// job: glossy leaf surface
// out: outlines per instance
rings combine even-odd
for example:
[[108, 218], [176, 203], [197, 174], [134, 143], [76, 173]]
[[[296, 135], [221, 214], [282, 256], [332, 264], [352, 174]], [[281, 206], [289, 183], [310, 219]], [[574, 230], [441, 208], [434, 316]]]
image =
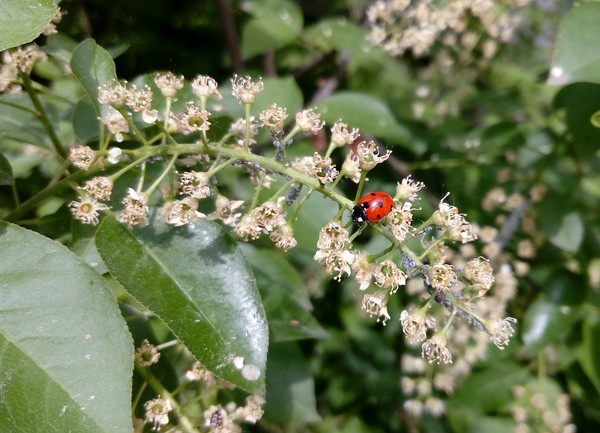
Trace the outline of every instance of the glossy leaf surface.
[[83, 86], [87, 95], [91, 100], [94, 107], [99, 116], [101, 114], [100, 105], [97, 98], [98, 92], [98, 87], [117, 79], [115, 65], [109, 53], [92, 39], [88, 39], [79, 44], [74, 51], [71, 60], [71, 69]]
[[133, 342], [114, 298], [101, 277], [76, 256], [59, 244], [31, 231], [4, 223], [0, 223], [0, 374], [1, 397], [0, 402], [0, 432], [46, 432], [50, 431], [105, 432], [124, 432], [132, 430], [130, 411], [133, 358]]
[[298, 346], [293, 342], [273, 344], [269, 354], [267, 385], [268, 398], [265, 410], [265, 418], [272, 422], [281, 423], [308, 422], [316, 422], [321, 418], [316, 410], [316, 405], [313, 380], [310, 374], [308, 364]]
[[349, 126], [358, 128], [362, 131], [373, 135], [377, 137], [408, 146], [410, 141], [410, 134], [408, 130], [397, 122], [388, 106], [379, 100], [369, 95], [356, 92], [338, 92], [319, 103], [317, 107], [323, 118], [328, 124], [332, 124], [339, 119], [343, 119]]
[[575, 6], [572, 10], [563, 20], [560, 25], [548, 83], [550, 84], [563, 85], [580, 81], [600, 83], [600, 53], [597, 48], [600, 37], [600, 2], [585, 2]]
[[[124, 288], [162, 320], [204, 366], [228, 381], [254, 393], [263, 393], [268, 342], [268, 331], [266, 319], [254, 278], [241, 252], [218, 224], [202, 220], [186, 227], [177, 228], [165, 225], [157, 217], [149, 227], [130, 231], [111, 217], [106, 217], [99, 228], [96, 239], [98, 250], [107, 267]], [[258, 372], [258, 377], [246, 378], [233, 362], [235, 357], [244, 357], [245, 368]]]
[[246, 59], [281, 47], [295, 39], [302, 29], [303, 21], [302, 11], [294, 2], [287, 0], [254, 0], [246, 3], [245, 9], [251, 13], [254, 17], [247, 22], [242, 31], [242, 54]]
[[0, 51], [28, 43], [41, 34], [54, 15], [55, 11], [50, 0], [3, 0], [0, 3]]
[[243, 245], [246, 258], [252, 267], [262, 296], [269, 322], [271, 333], [271, 341], [286, 341], [311, 338], [323, 338], [328, 335], [311, 313], [313, 308], [304, 282], [296, 270], [288, 261], [286, 257], [276, 251], [266, 250], [260, 250]]

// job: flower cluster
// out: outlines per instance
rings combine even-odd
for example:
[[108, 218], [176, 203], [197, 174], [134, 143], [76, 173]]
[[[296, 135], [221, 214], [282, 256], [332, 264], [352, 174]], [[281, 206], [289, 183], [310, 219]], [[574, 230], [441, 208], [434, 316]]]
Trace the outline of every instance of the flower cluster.
[[[201, 103], [186, 101], [183, 113], [158, 113], [165, 121], [165, 130], [171, 125], [180, 125], [179, 134], [196, 137], [196, 142], [180, 150], [176, 142], [168, 146], [172, 152], [172, 158], [162, 173], [145, 189], [141, 178], [137, 188], [128, 188], [118, 219], [130, 228], [149, 225], [149, 201], [160, 185], [165, 200], [162, 215], [166, 222], [175, 226], [191, 224], [202, 218], [221, 221], [228, 226], [244, 241], [255, 240], [264, 235], [268, 236], [277, 248], [287, 251], [295, 246], [294, 229], [295, 218], [305, 200], [314, 189], [325, 188], [329, 197], [338, 201], [341, 210], [320, 232], [314, 259], [337, 281], [349, 276], [355, 277], [362, 295], [362, 309], [384, 324], [391, 318], [387, 308], [389, 298], [411, 279], [421, 280], [426, 290], [426, 299], [422, 305], [402, 312], [400, 320], [408, 342], [421, 344], [421, 355], [430, 362], [451, 363], [453, 359], [450, 349], [450, 324], [463, 317], [475, 329], [485, 332], [496, 346], [504, 348], [513, 334], [514, 319], [488, 315], [486, 310], [479, 311], [480, 303], [494, 282], [493, 270], [489, 260], [481, 256], [459, 263], [450, 263], [451, 251], [445, 243], [467, 244], [477, 238], [473, 226], [459, 210], [442, 199], [433, 214], [422, 224], [413, 226], [414, 212], [421, 209], [415, 205], [425, 185], [409, 176], [398, 182], [391, 209], [376, 228], [391, 244], [378, 254], [368, 255], [356, 248], [353, 242], [365, 226], [351, 235], [344, 220], [344, 210], [351, 210], [353, 204], [333, 190], [343, 176], [358, 182], [360, 194], [369, 172], [389, 158], [391, 151], [382, 149], [375, 141], [360, 141], [339, 171], [330, 155], [334, 150], [354, 143], [359, 138], [358, 131], [339, 121], [332, 126], [330, 143], [324, 154], [319, 152], [287, 162], [280, 151], [296, 134], [317, 132], [324, 126], [317, 113], [311, 109], [299, 112], [284, 138], [287, 111], [273, 103], [260, 114], [260, 123], [255, 123], [249, 111], [227, 135], [232, 141], [213, 143], [205, 138], [211, 124], [206, 106], [207, 98], [221, 98], [216, 81], [209, 77], [199, 75], [191, 84]], [[154, 112], [150, 87], [129, 86], [125, 83], [109, 83], [99, 88], [99, 101], [108, 105], [134, 129], [130, 112]], [[108, 177], [94, 176], [81, 187], [82, 198], [69, 204], [74, 216], [84, 223], [98, 223], [98, 212], [108, 210], [104, 202], [110, 198], [113, 183], [130, 165]], [[256, 186], [254, 199], [248, 202], [227, 197], [219, 182], [220, 172], [233, 166], [245, 169]], [[232, 79], [232, 93], [240, 103], [251, 106], [264, 87], [263, 82], [237, 76]], [[103, 154], [86, 146], [71, 148], [68, 159], [81, 170], [91, 170]], [[260, 126], [270, 133], [277, 150], [275, 159], [255, 154], [250, 147]], [[169, 73], [156, 76], [155, 81], [164, 97], [173, 98], [182, 86], [183, 77]], [[442, 304], [448, 316], [433, 318], [429, 309], [432, 303]], [[178, 166], [184, 170], [178, 173], [179, 182], [165, 184], [162, 180], [176, 172]], [[266, 192], [278, 179], [280, 187], [262, 201], [260, 192]], [[423, 251], [414, 251], [407, 246], [410, 241], [419, 238]], [[212, 201], [213, 211], [206, 214], [199, 210], [206, 200]], [[309, 191], [298, 200], [298, 185], [308, 187]], [[130, 154], [129, 158], [143, 157], [144, 148]], [[179, 153], [189, 154], [190, 162], [179, 161]], [[444, 322], [442, 329], [435, 327]]]
[[514, 1], [510, 0], [495, 2], [491, 0], [427, 1], [412, 2], [408, 0], [377, 0], [368, 8], [367, 17], [370, 27], [369, 39], [394, 56], [399, 55], [409, 50], [416, 56], [421, 56], [427, 53], [438, 40], [448, 46], [460, 45], [468, 50], [472, 49], [481, 39], [469, 27], [469, 16], [474, 17], [478, 19], [485, 34], [489, 36], [483, 49], [490, 56], [497, 48], [497, 41], [506, 42], [510, 40], [519, 22], [518, 17], [512, 15], [505, 9], [526, 6], [531, 0]]
[[[194, 362], [190, 369], [185, 372], [184, 376], [185, 380], [179, 388], [179, 395], [169, 393], [165, 391], [160, 395], [144, 403], [144, 420], [133, 420], [137, 426], [135, 431], [142, 431], [145, 424], [150, 424], [153, 431], [179, 431], [172, 421], [171, 413], [176, 412], [179, 419], [179, 426], [185, 425], [189, 429], [194, 425], [212, 432], [234, 433], [243, 431], [240, 424], [255, 424], [262, 418], [265, 401], [262, 397], [253, 395], [247, 397], [244, 405], [238, 406], [234, 401], [223, 406], [214, 402], [219, 390], [232, 387], [223, 381], [218, 379], [207, 369], [198, 362]], [[136, 351], [136, 362], [140, 367], [145, 368], [150, 366], [158, 361], [161, 353], [145, 339]], [[198, 413], [188, 414], [181, 410], [181, 405], [185, 404], [197, 406], [198, 402], [196, 395], [197, 389], [201, 389], [204, 402], [200, 405]]]
[[[488, 319], [481, 322], [463, 312], [455, 314], [468, 320], [452, 320], [453, 332], [444, 333], [445, 340], [435, 334], [427, 345], [423, 344], [420, 351], [405, 353], [402, 358], [402, 370], [404, 374], [400, 386], [406, 398], [404, 409], [410, 416], [420, 417], [426, 413], [436, 416], [444, 414], [446, 410], [445, 396], [453, 394], [463, 380], [472, 370], [475, 363], [485, 358], [488, 350], [489, 342], [500, 343], [498, 347], [503, 348], [514, 331], [510, 325], [515, 322], [513, 318], [502, 319], [505, 313], [507, 303], [516, 293], [517, 282], [511, 269], [506, 265], [489, 275], [487, 261], [481, 257], [473, 257], [474, 249], [467, 243], [456, 252], [448, 251], [445, 255], [452, 267], [466, 270], [474, 266], [478, 268], [482, 266], [486, 281], [493, 277], [494, 285], [493, 290], [486, 292], [485, 296], [479, 296], [478, 288], [472, 286], [469, 290], [473, 295], [477, 294], [470, 304], [470, 313], [479, 315], [480, 320], [484, 314]], [[402, 312], [400, 319], [409, 345], [413, 346], [425, 340], [427, 331], [436, 329], [438, 323], [448, 321], [447, 308], [439, 309], [429, 308], [431, 304], [442, 302], [447, 305], [448, 299], [435, 292], [434, 297], [420, 307], [410, 307]], [[425, 285], [425, 280], [416, 278], [408, 281], [406, 288], [411, 297], [421, 297], [431, 296], [431, 289]], [[452, 348], [452, 353], [448, 352], [448, 348]], [[509, 333], [501, 332], [502, 328]]]
[[23, 73], [28, 74], [37, 60], [46, 59], [46, 54], [40, 50], [38, 46], [34, 44], [19, 47], [11, 51], [4, 51], [2, 54], [2, 62], [0, 65], [0, 93], [17, 93], [21, 91], [19, 79], [19, 73]]
[[[208, 140], [212, 123], [207, 100], [222, 98], [215, 80], [201, 75], [191, 83], [198, 100], [183, 101], [181, 112], [173, 112], [169, 103], [161, 113], [152, 106], [153, 96], [149, 88], [110, 82], [99, 89], [99, 100], [124, 122], [118, 132], [102, 119], [116, 141], [132, 131], [143, 144], [139, 149], [114, 148], [94, 150], [84, 145], [71, 148], [69, 159], [77, 168], [95, 173], [79, 189], [80, 199], [69, 204], [74, 216], [82, 222], [96, 224], [100, 211], [108, 211], [114, 183], [126, 172], [135, 168], [142, 172], [135, 188], [129, 187], [116, 216], [129, 228], [148, 226], [150, 204], [163, 202], [161, 216], [169, 225], [182, 226], [196, 223], [199, 219], [216, 220], [229, 227], [243, 241], [252, 241], [266, 235], [279, 250], [287, 251], [295, 246], [294, 229], [296, 218], [307, 198], [317, 190], [338, 204], [339, 210], [320, 231], [313, 259], [335, 280], [354, 278], [362, 300], [361, 309], [384, 325], [393, 318], [388, 309], [389, 300], [402, 289], [418, 300], [408, 304], [398, 317], [408, 345], [419, 346], [420, 363], [412, 353], [405, 358], [419, 366], [406, 371], [423, 372], [431, 365], [438, 366], [433, 385], [408, 399], [405, 409], [415, 415], [426, 410], [433, 414], [443, 413], [444, 408], [437, 392], [449, 393], [474, 362], [482, 357], [489, 341], [503, 350], [514, 333], [515, 318], [505, 317], [505, 305], [515, 292], [508, 267], [495, 274], [490, 260], [467, 248], [477, 237], [475, 228], [459, 210], [443, 198], [429, 217], [415, 216], [424, 184], [408, 176], [398, 182], [389, 208], [376, 223], [362, 222], [353, 233], [351, 228], [354, 203], [336, 191], [337, 184], [345, 178], [358, 184], [357, 198], [366, 186], [368, 173], [389, 158], [391, 153], [373, 141], [359, 141], [359, 131], [338, 120], [331, 128], [329, 143], [325, 151], [288, 160], [284, 151], [296, 135], [318, 133], [324, 125], [316, 111], [309, 109], [298, 112], [289, 126], [287, 110], [273, 103], [261, 112], [257, 121], [247, 109], [246, 116], [235, 121], [220, 141]], [[258, 418], [254, 410], [214, 406], [204, 412], [206, 427], [219, 431], [237, 431], [236, 421], [241, 415]], [[235, 76], [232, 80], [232, 94], [245, 108], [251, 107], [264, 86], [261, 80]], [[251, 200], [239, 199], [224, 181], [233, 169], [246, 173], [255, 190]], [[169, 73], [156, 76], [155, 82], [165, 100], [174, 100], [183, 83], [183, 77]], [[389, 244], [379, 252], [367, 254], [355, 241], [365, 229], [376, 231]], [[168, 423], [169, 400], [150, 403], [146, 419], [157, 428]], [[135, 112], [151, 115], [162, 132], [157, 138], [145, 137], [132, 119]], [[271, 157], [261, 154], [263, 143], [257, 140], [261, 129], [266, 131], [275, 149]], [[147, 178], [146, 166], [156, 156], [165, 159], [162, 172]], [[148, 346], [138, 350], [138, 362], [144, 365], [158, 359]], [[408, 397], [417, 391], [417, 379], [407, 376], [402, 385]], [[341, 167], [336, 167], [334, 150], [350, 148]], [[106, 162], [124, 167], [108, 176], [97, 175], [98, 170], [107, 170]], [[190, 379], [211, 383], [198, 367], [188, 375]], [[462, 254], [450, 248], [454, 242]]]
[[572, 433], [576, 432], [576, 428], [575, 424], [571, 423], [571, 412], [569, 406], [569, 398], [568, 394], [560, 394], [557, 396], [549, 396], [543, 386], [537, 386], [540, 382], [536, 382], [536, 386], [516, 386], [513, 390], [515, 401], [511, 408], [511, 414], [517, 425], [513, 431], [516, 433], [535, 431], [539, 431], [555, 433]]
[[[418, 58], [427, 58], [419, 67], [419, 80], [414, 87], [414, 94], [411, 106], [414, 117], [433, 126], [438, 125], [448, 116], [457, 116], [474, 95], [473, 82], [486, 79], [494, 61], [506, 54], [514, 64], [519, 48], [526, 37], [531, 45], [539, 45], [544, 38], [541, 34], [539, 21], [540, 11], [549, 6], [542, 3], [529, 0], [423, 0], [419, 1], [399, 0], [378, 0], [371, 3], [366, 14], [370, 42], [393, 56], [411, 55]], [[480, 139], [469, 139], [469, 147], [478, 146]]]

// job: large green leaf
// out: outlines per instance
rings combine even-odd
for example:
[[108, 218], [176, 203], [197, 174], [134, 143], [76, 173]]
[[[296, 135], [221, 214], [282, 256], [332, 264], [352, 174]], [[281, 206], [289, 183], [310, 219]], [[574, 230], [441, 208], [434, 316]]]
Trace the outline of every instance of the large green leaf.
[[115, 65], [113, 60], [109, 53], [100, 46], [92, 39], [87, 39], [79, 44], [74, 51], [71, 60], [71, 68], [76, 77], [82, 84], [87, 95], [91, 100], [97, 114], [101, 115], [100, 105], [97, 98], [98, 92], [98, 87], [117, 79]]
[[592, 158], [594, 154], [598, 151], [598, 144], [600, 141], [600, 129], [593, 126], [591, 122], [592, 115], [598, 110], [599, 106], [598, 101], [600, 97], [600, 85], [589, 83], [575, 83], [565, 87], [558, 92], [553, 102], [555, 108], [560, 108], [565, 110], [566, 114], [566, 121], [568, 128], [568, 136], [578, 157], [582, 159]]
[[42, 126], [33, 113], [33, 107], [30, 100], [26, 94], [7, 94], [0, 96], [2, 103], [0, 103], [0, 139], [5, 139], [9, 138], [18, 141], [36, 145], [41, 147], [45, 146], [45, 139], [47, 136]]
[[292, 41], [299, 35], [303, 25], [303, 20], [302, 11], [299, 6], [289, 0], [253, 0], [245, 3], [244, 8], [254, 16], [244, 26], [242, 33], [242, 51], [243, 57], [247, 59], [256, 55], [265, 53], [281, 47]]
[[322, 114], [322, 118], [329, 124], [341, 119], [352, 127], [358, 127], [361, 131], [397, 144], [401, 144], [414, 151], [414, 147], [410, 143], [410, 132], [402, 125], [398, 123], [387, 105], [380, 100], [367, 94], [355, 92], [338, 92], [319, 103], [317, 107], [318, 112]]
[[[96, 237], [98, 250], [107, 267], [119, 282], [138, 300], [158, 316], [188, 348], [203, 365], [222, 378], [251, 392], [260, 394], [264, 392], [265, 371], [268, 342], [268, 326], [254, 278], [241, 252], [218, 224], [203, 219], [186, 227], [174, 228], [163, 223], [157, 218], [150, 227], [129, 231], [112, 217], [106, 217], [99, 228]], [[244, 357], [244, 367], [240, 370], [233, 362], [236, 357]]]
[[569, 252], [575, 252], [579, 250], [582, 244], [586, 227], [582, 217], [577, 211], [573, 211], [577, 206], [573, 192], [579, 185], [570, 178], [559, 174], [552, 172], [544, 175], [547, 180], [547, 184], [553, 187], [554, 193], [546, 196], [540, 203], [539, 219], [540, 227], [546, 235], [549, 241], [555, 246]]
[[579, 248], [583, 239], [584, 231], [584, 223], [578, 212], [570, 212], [562, 217], [556, 231], [552, 232], [549, 239], [552, 244], [566, 251], [573, 252], [577, 251]]
[[524, 316], [523, 325], [523, 342], [530, 348], [532, 352], [539, 350], [543, 347], [560, 339], [570, 328], [570, 326], [575, 319], [571, 313], [571, 310], [548, 300], [545, 296], [540, 296], [528, 309]]
[[311, 44], [318, 47], [324, 51], [337, 50], [343, 52], [349, 52], [355, 54], [359, 54], [373, 48], [366, 38], [366, 30], [362, 27], [355, 23], [346, 19], [338, 17], [319, 21], [318, 23], [305, 30], [304, 35]]
[[133, 342], [114, 298], [99, 275], [63, 246], [38, 234], [16, 226], [0, 222], [0, 369], [0, 432], [102, 432], [107, 433], [132, 431], [130, 410], [131, 402], [131, 380], [133, 365]]
[[267, 392], [269, 397], [265, 407], [265, 418], [270, 421], [281, 424], [288, 423], [307, 423], [319, 421], [320, 417], [316, 410], [316, 404], [313, 378], [311, 377], [308, 364], [296, 343], [288, 342], [272, 344], [269, 353], [268, 363]]
[[580, 81], [600, 83], [600, 53], [598, 49], [598, 42], [600, 38], [600, 2], [584, 2], [576, 6], [572, 10], [562, 21], [560, 25], [556, 42], [556, 47], [551, 67], [548, 82], [550, 84], [563, 85]]
[[49, 23], [55, 13], [51, 0], [2, 0], [0, 3], [0, 51], [28, 43], [38, 37]]
[[[484, 370], [477, 371], [469, 376], [460, 388], [448, 401], [448, 419], [454, 431], [461, 432], [471, 431], [472, 427], [477, 426], [484, 415], [496, 413], [501, 409], [506, 409], [514, 400], [513, 389], [515, 385], [523, 384], [530, 377], [527, 369], [513, 363], [498, 361]], [[477, 433], [484, 430], [476, 429]]]
[[311, 338], [323, 338], [328, 335], [311, 313], [312, 307], [305, 283], [301, 278], [296, 269], [289, 262], [288, 258], [278, 251], [260, 250], [244, 243], [242, 248], [248, 261], [252, 267], [261, 293], [269, 322], [271, 333], [271, 341], [286, 341]]
[[86, 142], [99, 136], [100, 131], [96, 104], [92, 101], [88, 95], [85, 95], [77, 104], [73, 112], [73, 125], [74, 131], [78, 138], [84, 142]]

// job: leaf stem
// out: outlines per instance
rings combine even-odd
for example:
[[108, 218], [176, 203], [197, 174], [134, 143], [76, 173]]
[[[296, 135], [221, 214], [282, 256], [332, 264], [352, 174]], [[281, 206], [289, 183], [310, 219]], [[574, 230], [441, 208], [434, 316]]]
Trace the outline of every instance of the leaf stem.
[[33, 86], [33, 84], [29, 76], [25, 73], [21, 72], [19, 75], [28, 94], [35, 108], [35, 115], [46, 131], [56, 153], [66, 160], [67, 158], [67, 153], [55, 132], [47, 116], [43, 106]]
[[158, 379], [147, 370], [136, 365], [136, 370], [155, 391], [162, 396], [165, 400], [169, 400], [174, 411], [177, 415], [177, 418], [179, 422], [179, 426], [187, 433], [200, 433], [194, 426], [193, 422], [185, 416], [178, 402], [173, 396], [163, 385]]

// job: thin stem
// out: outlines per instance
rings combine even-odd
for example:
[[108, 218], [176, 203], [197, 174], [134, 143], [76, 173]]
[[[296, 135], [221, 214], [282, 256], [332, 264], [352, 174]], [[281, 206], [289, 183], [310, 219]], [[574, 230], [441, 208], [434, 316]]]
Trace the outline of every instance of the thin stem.
[[326, 158], [330, 157], [331, 153], [338, 147], [332, 142], [331, 142], [328, 147], [327, 149], [324, 157]]
[[354, 202], [357, 202], [361, 196], [367, 174], [367, 171], [363, 170], [361, 174], [356, 194]]
[[[171, 142], [173, 145], [177, 145], [178, 143], [172, 136], [162, 123], [157, 121], [155, 124]], [[163, 143], [164, 146], [167, 143]]]
[[5, 105], [31, 114], [37, 116], [37, 112], [36, 111], [22, 105], [18, 104], [5, 100], [0, 100], [0, 105]]
[[[172, 99], [171, 97], [166, 97], [165, 100], [166, 100], [165, 111], [164, 123], [160, 123], [168, 126], [168, 123], [170, 115]], [[166, 140], [167, 136], [163, 134], [162, 139], [162, 144], [166, 144]]]
[[338, 175], [334, 180], [332, 184], [330, 186], [329, 185], [330, 189], [335, 189], [337, 185], [343, 177], [344, 173], [343, 171], [338, 174]]
[[84, 179], [94, 173], [93, 171], [79, 171], [48, 187], [47, 187], [26, 201], [19, 207], [5, 217], [5, 220], [12, 222], [19, 220], [22, 216], [33, 210], [38, 205], [53, 195], [67, 188], [71, 187], [72, 184]]
[[249, 207], [248, 212], [249, 213], [253, 210], [258, 202], [259, 197], [264, 183], [264, 181], [267, 175], [266, 172], [262, 172], [252, 200], [251, 206]]
[[143, 162], [146, 158], [147, 157], [140, 157], [131, 163], [121, 169], [115, 173], [109, 176], [109, 177], [113, 182], [117, 180], [118, 178], [131, 169]]
[[370, 254], [367, 258], [368, 262], [373, 262], [377, 259], [382, 257], [395, 250], [398, 247], [394, 244], [393, 244], [389, 246], [389, 247], [382, 251], [378, 253], [371, 255]]
[[134, 133], [134, 134], [139, 140], [144, 147], [150, 146], [145, 136], [137, 126], [133, 120], [132, 116], [126, 111], [124, 107], [120, 107], [116, 110], [118, 110], [121, 115], [125, 118], [130, 128]]
[[18, 193], [17, 186], [16, 188], [16, 183], [13, 181], [11, 184], [11, 189], [13, 194], [13, 198], [15, 203], [15, 207], [17, 208], [21, 205]]
[[419, 261], [422, 261], [424, 257], [426, 257], [432, 249], [436, 247], [439, 243], [443, 242], [444, 238], [444, 236], [440, 236], [440, 237], [431, 242], [427, 249], [422, 252], [419, 257]]
[[138, 180], [138, 184], [135, 191], [139, 192], [142, 190], [144, 182], [146, 171], [147, 162], [145, 159], [141, 164], [140, 175]]
[[295, 221], [300, 210], [308, 198], [310, 197], [314, 190], [311, 189], [307, 191], [307, 192], [298, 202], [290, 215], [289, 222], [289, 224], [294, 224]]
[[56, 153], [64, 159], [67, 159], [67, 154], [53, 128], [39, 99], [29, 75], [21, 72], [19, 75], [28, 94], [35, 108], [35, 115], [38, 119], [46, 131]]
[[284, 146], [287, 145], [288, 141], [290, 141], [299, 131], [300, 133], [300, 129], [297, 125], [293, 127], [293, 128], [281, 141], [281, 142]]
[[255, 163], [264, 169], [269, 169], [293, 180], [332, 199], [345, 208], [350, 210], [354, 205], [354, 203], [341, 194], [333, 190], [324, 187], [318, 180], [313, 177], [300, 172], [290, 166], [285, 165], [270, 158], [247, 152], [242, 149], [236, 148], [207, 146], [202, 143], [196, 143], [192, 144], [184, 144], [164, 146], [160, 145], [147, 148], [141, 148], [136, 150], [131, 153], [133, 157], [139, 157], [143, 156], [149, 158], [153, 156], [166, 155], [173, 153], [182, 154], [194, 153], [207, 154], [211, 156], [220, 156], [236, 160]]
[[161, 382], [157, 379], [146, 369], [144, 369], [136, 365], [136, 370], [157, 393], [162, 396], [165, 400], [169, 400], [173, 409], [177, 416], [181, 428], [188, 433], [200, 433], [194, 426], [193, 422], [185, 416], [178, 402], [169, 391], [165, 388]]
[[137, 393], [132, 403], [132, 409], [131, 407], [132, 415], [133, 417], [135, 413], [135, 408], [137, 408], [141, 399], [142, 396], [149, 382], [145, 381], [144, 381]]
[[230, 165], [234, 162], [235, 162], [235, 159], [229, 159], [224, 162], [209, 169], [206, 173], [209, 178], [213, 176], [217, 173], [222, 169]]
[[272, 201], [279, 197], [283, 194], [283, 192], [290, 188], [290, 186], [296, 181], [292, 180], [288, 180], [288, 181], [284, 183], [284, 185], [275, 192], [269, 199], [271, 201]]
[[445, 336], [456, 316], [456, 313], [452, 313], [449, 317], [444, 326], [444, 328], [439, 333]]
[[168, 164], [163, 171], [163, 172], [155, 181], [145, 192], [148, 197], [149, 197], [153, 194], [154, 190], [158, 187], [167, 174], [169, 173], [173, 166], [179, 155], [178, 154], [174, 154]]
[[250, 119], [251, 121], [251, 110], [252, 104], [247, 103], [246, 105], [245, 103], [245, 126], [244, 145], [244, 149], [247, 153], [249, 149], [250, 138], [251, 126]]
[[179, 340], [175, 339], [172, 339], [174, 340], [171, 340], [156, 346], [156, 349], [159, 351], [163, 350], [170, 347], [175, 346], [179, 344]]

